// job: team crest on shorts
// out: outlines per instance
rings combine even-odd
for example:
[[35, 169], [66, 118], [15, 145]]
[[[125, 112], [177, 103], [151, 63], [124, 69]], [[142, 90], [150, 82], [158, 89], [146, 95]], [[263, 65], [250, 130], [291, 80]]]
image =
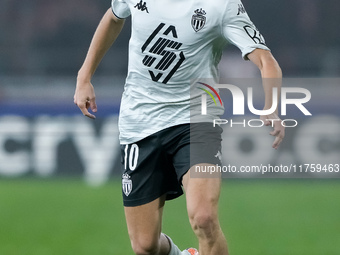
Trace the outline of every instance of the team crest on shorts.
[[129, 175], [127, 174], [123, 174], [122, 179], [122, 189], [125, 195], [128, 197], [132, 190], [132, 180], [131, 180]]
[[204, 26], [206, 22], [206, 16], [205, 18], [206, 13], [202, 8], [201, 9], [197, 9], [194, 11], [195, 13], [192, 17], [191, 24], [195, 32], [197, 32], [201, 30]]

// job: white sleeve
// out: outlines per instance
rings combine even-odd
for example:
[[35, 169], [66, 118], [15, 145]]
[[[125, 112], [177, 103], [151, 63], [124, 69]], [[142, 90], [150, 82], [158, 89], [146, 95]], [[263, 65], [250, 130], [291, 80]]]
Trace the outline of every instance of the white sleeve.
[[131, 15], [130, 10], [128, 4], [123, 0], [112, 0], [111, 5], [112, 11], [115, 16], [120, 19], [124, 19]]
[[265, 43], [265, 41], [263, 37], [259, 31], [252, 22], [249, 17], [245, 10], [244, 6], [240, 0], [229, 0], [224, 13], [222, 28], [223, 35], [228, 41], [236, 46], [240, 49], [242, 53], [242, 57], [246, 60], [248, 60], [247, 55], [253, 51], [258, 48], [266, 50], [269, 50]]

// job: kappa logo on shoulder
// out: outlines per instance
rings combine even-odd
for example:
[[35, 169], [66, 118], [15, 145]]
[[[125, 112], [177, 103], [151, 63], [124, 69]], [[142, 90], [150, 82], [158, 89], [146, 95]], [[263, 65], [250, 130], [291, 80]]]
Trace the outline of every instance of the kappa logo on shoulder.
[[243, 4], [238, 4], [238, 11], [237, 15], [243, 14], [246, 13], [245, 6], [244, 8]]
[[135, 5], [134, 8], [137, 8], [138, 10], [145, 11], [148, 13], [149, 13], [147, 6], [146, 7], [146, 2], [142, 3], [144, 2], [141, 0], [140, 1], [140, 2]]

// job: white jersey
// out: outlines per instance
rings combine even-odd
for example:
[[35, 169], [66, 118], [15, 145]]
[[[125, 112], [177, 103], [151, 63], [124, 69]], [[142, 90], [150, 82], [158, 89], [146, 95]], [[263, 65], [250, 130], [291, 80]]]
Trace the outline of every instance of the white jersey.
[[[119, 18], [124, 19], [131, 15], [132, 30], [129, 45], [129, 58], [128, 73], [122, 98], [119, 119], [120, 140], [121, 144], [128, 144], [133, 143], [163, 129], [180, 124], [189, 123], [194, 116], [190, 115], [190, 87], [191, 81], [203, 78], [218, 82], [218, 72], [217, 67], [225, 44], [229, 42], [237, 46], [241, 51], [244, 58], [256, 48], [268, 50], [263, 38], [259, 32], [250, 20], [240, 0], [145, 0], [112, 0], [112, 11]], [[220, 109], [216, 109], [216, 114], [224, 113], [221, 105]]]

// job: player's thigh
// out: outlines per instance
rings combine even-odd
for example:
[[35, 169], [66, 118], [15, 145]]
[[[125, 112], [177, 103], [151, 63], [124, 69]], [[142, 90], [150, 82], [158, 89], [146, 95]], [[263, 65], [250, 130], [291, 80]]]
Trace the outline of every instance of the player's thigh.
[[[212, 178], [202, 178], [193, 176], [189, 173], [194, 171], [195, 166], [193, 166], [183, 177], [182, 181], [186, 196], [187, 206], [189, 217], [194, 217], [198, 215], [198, 217], [206, 217], [208, 218], [217, 216], [218, 210], [218, 202], [220, 194], [221, 184], [221, 180], [220, 176], [216, 176]], [[209, 166], [209, 164], [199, 164], [201, 165], [205, 165]]]
[[133, 246], [150, 246], [154, 245], [158, 242], [161, 232], [162, 219], [163, 209], [165, 201], [165, 196], [160, 196], [162, 197], [156, 199], [151, 202], [139, 206], [129, 207], [125, 206], [124, 208], [128, 231], [132, 245]]

